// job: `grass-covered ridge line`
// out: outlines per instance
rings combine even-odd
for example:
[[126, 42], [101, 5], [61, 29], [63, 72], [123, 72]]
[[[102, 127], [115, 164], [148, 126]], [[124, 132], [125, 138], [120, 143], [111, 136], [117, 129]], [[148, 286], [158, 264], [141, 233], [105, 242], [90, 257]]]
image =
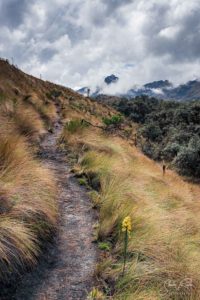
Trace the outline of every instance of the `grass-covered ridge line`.
[[[198, 196], [200, 192], [199, 186], [185, 182], [172, 171], [167, 171], [166, 177], [163, 177], [161, 167], [143, 155], [134, 147], [130, 146], [128, 141], [108, 134], [101, 130], [90, 127], [78, 129], [71, 133], [65, 125], [61, 140], [67, 150], [73, 152], [78, 159], [78, 163], [74, 166], [74, 171], [80, 179], [81, 175], [94, 190], [90, 192], [94, 207], [99, 208], [99, 224], [97, 228], [97, 239], [104, 258], [97, 268], [97, 273], [104, 281], [103, 289], [105, 294], [112, 295], [115, 300], [130, 299], [198, 299], [200, 293], [199, 268], [200, 257], [198, 244], [200, 224], [198, 216], [200, 209], [198, 202]], [[121, 277], [123, 265], [123, 236], [121, 230], [122, 219], [128, 215], [132, 218], [133, 229], [129, 241], [127, 267], [125, 276]], [[186, 278], [190, 280], [190, 284], [184, 284]]]

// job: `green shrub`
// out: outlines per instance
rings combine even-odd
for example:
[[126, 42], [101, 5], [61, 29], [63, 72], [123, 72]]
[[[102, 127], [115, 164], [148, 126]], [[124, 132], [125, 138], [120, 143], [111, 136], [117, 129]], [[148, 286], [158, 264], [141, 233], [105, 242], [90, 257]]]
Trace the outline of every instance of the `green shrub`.
[[107, 126], [113, 125], [118, 126], [123, 122], [123, 117], [120, 115], [113, 115], [113, 116], [109, 118], [107, 117], [105, 117], [102, 119], [103, 123]]
[[164, 158], [169, 161], [173, 160], [174, 158], [175, 157], [176, 157], [179, 152], [181, 148], [181, 146], [177, 143], [171, 143], [167, 144], [167, 145], [162, 152], [163, 156], [163, 158]]
[[149, 123], [151, 124], [147, 124], [143, 126], [139, 133], [143, 135], [146, 138], [152, 141], [160, 141], [162, 138], [162, 132], [158, 124], [157, 124]]
[[186, 132], [182, 130], [178, 130], [178, 132], [173, 135], [172, 134], [171, 141], [172, 143], [176, 143], [180, 145], [188, 145], [189, 142], [191, 137], [191, 133], [186, 131]]
[[57, 98], [61, 96], [62, 96], [62, 92], [58, 90], [55, 89], [51, 90], [52, 91], [46, 93], [46, 96], [48, 99]]
[[72, 134], [77, 132], [79, 130], [84, 128], [88, 126], [86, 122], [84, 122], [84, 120], [79, 119], [75, 119], [73, 120], [72, 120], [65, 124], [65, 128], [68, 132], [72, 133]]
[[4, 94], [0, 91], [0, 102], [2, 102], [6, 99], [5, 98]]
[[154, 159], [155, 160], [160, 160], [161, 158], [161, 153], [160, 149], [158, 145], [151, 142], [145, 142], [142, 146], [142, 150], [144, 153], [146, 155]]
[[189, 144], [188, 147], [182, 147], [180, 151], [174, 161], [175, 166], [176, 166], [183, 175], [190, 176], [200, 177], [200, 138], [196, 137], [191, 139]]
[[88, 185], [87, 180], [85, 177], [81, 177], [83, 178], [79, 178], [78, 181], [81, 186], [87, 186]]
[[110, 243], [106, 242], [99, 242], [98, 244], [98, 248], [101, 250], [106, 251], [110, 251], [111, 250], [111, 246]]

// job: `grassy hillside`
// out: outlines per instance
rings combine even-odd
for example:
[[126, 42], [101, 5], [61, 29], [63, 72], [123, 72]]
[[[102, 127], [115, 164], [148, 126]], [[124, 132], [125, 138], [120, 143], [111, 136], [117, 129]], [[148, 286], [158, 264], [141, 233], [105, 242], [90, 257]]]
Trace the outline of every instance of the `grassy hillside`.
[[4, 60], [0, 60], [0, 234], [0, 281], [9, 280], [11, 275], [22, 271], [28, 266], [33, 266], [36, 262], [41, 250], [42, 242], [48, 240], [56, 228], [57, 220], [56, 188], [52, 173], [43, 166], [38, 158], [36, 158], [39, 147], [40, 141], [48, 131], [52, 132], [55, 120], [59, 117], [56, 110], [62, 111], [62, 118], [66, 118], [78, 114], [79, 110], [84, 111], [84, 106], [89, 107], [85, 115], [86, 118], [92, 119], [94, 114], [98, 114], [98, 108], [94, 102], [90, 104], [90, 100], [85, 100], [69, 89], [45, 82], [25, 74]]
[[183, 102], [173, 101], [164, 101], [146, 96], [137, 97], [130, 100], [114, 97], [109, 97], [103, 96], [98, 99], [103, 102], [105, 101], [114, 107], [127, 117], [134, 122], [138, 123], [137, 138], [138, 145], [146, 155], [158, 161], [165, 160], [170, 167], [176, 169], [180, 174], [199, 179], [200, 177], [200, 100]]
[[[184, 182], [175, 172], [169, 171], [163, 177], [161, 166], [146, 157], [126, 140], [110, 134], [103, 130], [97, 128], [78, 126], [72, 131], [72, 124], [68, 123], [64, 128], [61, 138], [62, 145], [79, 157], [74, 170], [81, 184], [91, 187], [90, 195], [93, 202], [93, 206], [99, 210], [99, 223], [97, 227], [97, 241], [102, 253], [102, 260], [97, 268], [97, 274], [103, 281], [103, 289], [106, 295], [114, 295], [112, 299], [181, 299], [199, 299], [200, 292], [199, 269], [200, 256], [199, 252], [200, 224], [199, 220], [200, 208], [199, 202], [200, 186]], [[129, 238], [127, 269], [124, 277], [122, 277], [124, 236], [121, 230], [122, 221], [126, 216], [130, 216], [132, 220], [132, 231]]]
[[[57, 207], [55, 200], [56, 187], [55, 187], [52, 174], [44, 167], [36, 157], [36, 152], [38, 148], [38, 143], [40, 139], [45, 133], [49, 125], [53, 123], [56, 116], [56, 111], [53, 102], [46, 107], [42, 98], [40, 98], [42, 91], [32, 88], [32, 84], [27, 76], [4, 61], [0, 61], [0, 233], [0, 282], [9, 280], [12, 275], [23, 271], [28, 266], [35, 265], [41, 249], [41, 242], [48, 239], [51, 235], [56, 225], [57, 215]], [[43, 111], [43, 115], [41, 117], [41, 111]]]
[[[95, 238], [100, 250], [100, 260], [96, 271], [99, 281], [99, 296], [91, 299], [113, 299], [117, 300], [170, 299], [199, 299], [200, 291], [200, 256], [199, 252], [200, 226], [200, 207], [199, 203], [200, 187], [195, 184], [186, 182], [174, 172], [168, 170], [163, 177], [161, 166], [145, 156], [133, 145], [137, 126], [126, 119], [122, 120], [112, 108], [81, 96], [69, 89], [31, 77], [5, 62], [0, 60], [0, 208], [0, 280], [10, 279], [10, 273], [17, 273], [37, 263], [37, 258], [41, 251], [42, 242], [46, 242], [53, 234], [57, 224], [58, 212], [54, 174], [44, 167], [38, 156], [40, 152], [40, 142], [46, 133], [54, 131], [54, 124], [58, 117], [63, 124], [63, 130], [58, 142], [59, 147], [66, 152], [68, 162], [72, 164], [74, 173], [80, 184], [87, 186], [93, 207], [99, 212], [99, 221], [94, 228]], [[123, 277], [122, 271], [123, 267], [124, 235], [122, 231], [122, 221], [127, 216], [131, 217], [132, 228], [129, 238], [126, 269]]]

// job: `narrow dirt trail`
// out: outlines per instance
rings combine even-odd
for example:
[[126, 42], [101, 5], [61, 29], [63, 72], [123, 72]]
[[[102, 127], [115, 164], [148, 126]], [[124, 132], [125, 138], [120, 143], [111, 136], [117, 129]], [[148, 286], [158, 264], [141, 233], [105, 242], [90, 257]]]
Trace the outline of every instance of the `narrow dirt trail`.
[[24, 277], [23, 282], [18, 288], [15, 295], [12, 299], [21, 300], [83, 300], [87, 298], [87, 294], [94, 284], [94, 274], [97, 256], [97, 251], [95, 246], [92, 242], [93, 226], [95, 222], [95, 214], [91, 207], [91, 204], [86, 192], [85, 188], [80, 187], [76, 181], [70, 173], [69, 167], [66, 162], [66, 158], [64, 154], [56, 150], [56, 142], [62, 126], [56, 123], [54, 134], [48, 135], [42, 144], [42, 158], [47, 167], [54, 172], [58, 187], [58, 196], [60, 211], [60, 223], [58, 231], [58, 235], [55, 242], [41, 260], [40, 264], [35, 270]]

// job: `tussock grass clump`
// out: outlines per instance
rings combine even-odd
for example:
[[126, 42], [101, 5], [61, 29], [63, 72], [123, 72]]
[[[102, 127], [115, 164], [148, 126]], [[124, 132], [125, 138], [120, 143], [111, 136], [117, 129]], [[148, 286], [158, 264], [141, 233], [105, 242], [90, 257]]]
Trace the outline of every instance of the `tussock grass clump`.
[[[71, 147], [75, 146], [74, 149], [73, 153], [77, 153], [76, 154], [80, 151], [83, 146], [83, 144], [82, 142], [78, 143], [77, 139], [77, 135], [81, 134], [88, 126], [88, 124], [81, 119], [79, 118], [75, 118], [71, 120], [69, 120], [66, 122], [62, 132], [59, 139], [59, 144], [62, 145], [66, 145], [70, 143]], [[78, 145], [79, 149], [77, 147]]]
[[52, 177], [48, 170], [43, 167], [34, 159], [26, 140], [17, 130], [12, 128], [14, 120], [1, 125], [0, 140], [0, 282], [10, 278], [10, 274], [21, 272], [26, 269], [27, 265], [31, 266], [35, 264], [40, 253], [42, 242], [47, 240], [51, 237], [52, 233], [56, 226], [57, 218], [57, 209], [55, 201], [55, 188]]
[[79, 131], [80, 133], [81, 129], [82, 129], [86, 127], [87, 127], [87, 125], [83, 120], [79, 119], [74, 119], [76, 120], [72, 120], [67, 123], [66, 122], [65, 129], [65, 130], [72, 134], [77, 132]]
[[35, 93], [33, 93], [26, 96], [25, 95], [24, 102], [26, 104], [30, 104], [34, 110], [38, 113], [41, 120], [43, 120], [44, 124], [47, 129], [52, 126], [55, 120], [57, 115], [56, 112], [56, 108], [54, 103], [48, 100], [43, 100], [38, 97]]
[[[105, 289], [115, 300], [128, 299], [174, 299], [178, 300], [187, 299], [198, 300], [200, 295], [200, 254], [198, 246], [200, 224], [199, 219], [200, 209], [198, 198], [200, 191], [199, 186], [184, 182], [180, 177], [171, 171], [167, 171], [167, 176], [162, 177], [162, 168], [139, 152], [136, 148], [132, 148], [127, 142], [117, 137], [105, 135], [100, 131], [89, 127], [85, 130], [67, 135], [67, 147], [79, 153], [80, 157], [76, 168], [79, 173], [91, 179], [91, 175], [99, 180], [99, 189], [90, 193], [95, 207], [99, 209], [98, 239], [100, 243], [109, 243], [111, 249], [101, 250], [107, 253], [98, 267], [97, 273], [110, 285]], [[132, 221], [132, 231], [129, 236], [129, 241], [127, 249], [126, 269], [122, 278], [123, 263], [124, 237], [121, 231], [122, 220], [129, 215]]]
[[24, 105], [16, 101], [11, 101], [8, 100], [0, 106], [0, 111], [1, 115], [0, 118], [1, 120], [3, 115], [7, 120], [7, 122], [11, 123], [13, 128], [15, 128], [17, 133], [23, 135], [32, 140], [36, 140], [45, 133], [44, 124], [42, 119], [41, 119], [39, 114], [30, 106]]
[[0, 221], [0, 278], [4, 280], [7, 278], [9, 279], [10, 272], [18, 272], [24, 269], [25, 264], [34, 265], [36, 262], [36, 258], [39, 252], [39, 243], [36, 234], [29, 227], [24, 225], [22, 221], [13, 218], [8, 216], [1, 216]]
[[39, 116], [35, 111], [30, 108], [25, 108], [21, 109], [17, 109], [17, 110], [14, 114], [12, 119], [19, 133], [29, 138], [35, 139], [36, 138], [44, 133], [44, 125], [42, 121], [39, 117]]

